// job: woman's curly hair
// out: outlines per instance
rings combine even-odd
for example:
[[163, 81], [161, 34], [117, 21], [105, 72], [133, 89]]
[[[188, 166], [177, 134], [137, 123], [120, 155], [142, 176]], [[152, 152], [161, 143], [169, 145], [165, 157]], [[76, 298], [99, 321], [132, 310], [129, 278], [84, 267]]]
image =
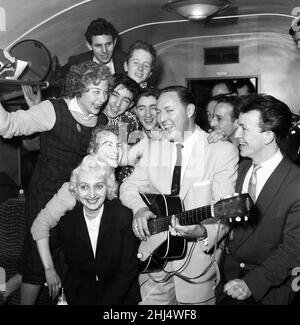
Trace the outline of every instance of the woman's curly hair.
[[114, 82], [114, 77], [111, 75], [109, 70], [106, 65], [92, 61], [87, 61], [76, 65], [71, 66], [70, 70], [67, 75], [65, 83], [65, 88], [64, 95], [69, 98], [80, 97], [83, 92], [87, 86], [91, 83], [98, 85], [103, 80], [108, 80], [108, 90], [109, 92]]
[[118, 184], [115, 179], [114, 168], [107, 165], [107, 163], [100, 159], [95, 155], [86, 155], [83, 159], [79, 166], [72, 171], [70, 180], [69, 185], [69, 190], [78, 201], [78, 194], [77, 189], [78, 179], [81, 171], [94, 171], [95, 175], [99, 176], [104, 179], [107, 187], [107, 199], [111, 200], [117, 197]]

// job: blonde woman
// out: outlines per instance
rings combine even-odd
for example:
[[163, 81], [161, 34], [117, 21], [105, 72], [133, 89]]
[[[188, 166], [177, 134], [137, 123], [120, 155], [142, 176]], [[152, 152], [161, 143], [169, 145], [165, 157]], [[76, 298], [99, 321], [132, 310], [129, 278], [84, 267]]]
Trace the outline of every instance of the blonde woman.
[[[64, 253], [67, 269], [64, 279], [63, 284], [68, 304], [81, 305], [93, 305], [97, 304], [106, 305], [137, 304], [139, 298], [137, 280], [138, 268], [136, 255], [137, 251], [137, 243], [131, 227], [132, 221], [132, 215], [130, 210], [123, 206], [117, 198], [117, 185], [114, 175], [114, 169], [95, 155], [88, 155], [72, 173], [69, 184], [69, 190], [79, 204], [60, 219], [58, 226], [58, 240]], [[44, 239], [39, 239], [37, 244], [44, 268], [49, 289], [52, 296], [56, 295], [60, 286], [60, 281], [56, 282], [52, 280], [58, 278], [49, 250], [44, 250]]]

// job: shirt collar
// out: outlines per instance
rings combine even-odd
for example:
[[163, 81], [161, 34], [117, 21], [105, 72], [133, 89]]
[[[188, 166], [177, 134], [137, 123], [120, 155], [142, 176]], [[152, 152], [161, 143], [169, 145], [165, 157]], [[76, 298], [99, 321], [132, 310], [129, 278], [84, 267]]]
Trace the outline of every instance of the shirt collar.
[[[105, 64], [108, 68], [111, 74], [114, 75], [115, 73], [115, 71], [113, 61], [111, 57], [111, 60], [109, 62]], [[99, 64], [102, 62], [99, 62], [99, 61], [94, 55], [93, 60], [93, 61]]]
[[68, 106], [70, 111], [75, 112], [80, 114], [83, 119], [89, 120], [90, 118], [96, 116], [93, 114], [87, 114], [89, 115], [84, 114], [78, 103], [77, 97], [75, 97], [71, 99], [69, 104]]
[[280, 150], [278, 149], [277, 151], [272, 157], [265, 161], [260, 164], [259, 165], [264, 168], [272, 168], [273, 166], [277, 166], [281, 160], [282, 160], [283, 156]]
[[194, 145], [192, 144], [195, 142], [197, 135], [197, 128], [196, 128], [192, 131], [188, 131], [193, 133], [182, 143], [183, 145], [183, 147]]
[[85, 209], [83, 209], [83, 212], [85, 220], [89, 223], [98, 224], [100, 224], [100, 221], [103, 213], [104, 205], [103, 203], [96, 217], [92, 219], [89, 219], [86, 214]]
[[[196, 132], [197, 130], [198, 132], [197, 127], [193, 130], [195, 131], [186, 131], [184, 132], [189, 132], [192, 134], [182, 142], [183, 149], [185, 147], [183, 146], [188, 146], [192, 144], [195, 141], [197, 132]], [[176, 144], [181, 142], [170, 140], [169, 140], [170, 142]]]

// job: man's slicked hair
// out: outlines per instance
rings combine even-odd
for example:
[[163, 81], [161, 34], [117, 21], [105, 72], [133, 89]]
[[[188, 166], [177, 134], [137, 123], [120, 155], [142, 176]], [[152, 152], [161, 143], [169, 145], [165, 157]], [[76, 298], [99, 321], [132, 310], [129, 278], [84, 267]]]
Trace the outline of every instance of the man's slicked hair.
[[240, 111], [240, 107], [242, 102], [242, 100], [240, 97], [231, 95], [230, 96], [226, 95], [218, 95], [219, 97], [216, 96], [215, 99], [217, 102], [217, 104], [222, 103], [229, 104], [232, 108], [231, 115], [232, 121], [238, 119]]
[[[219, 95], [237, 95], [237, 92], [235, 84], [232, 80], [228, 79], [223, 79], [225, 80], [217, 80], [213, 85], [211, 89], [211, 97], [213, 97], [213, 98]], [[225, 85], [227, 89], [227, 92], [225, 93], [219, 94], [215, 96], [212, 96], [212, 93], [215, 86], [219, 86], [217, 85]]]
[[260, 114], [260, 128], [264, 131], [271, 131], [275, 134], [277, 143], [284, 139], [287, 135], [290, 128], [292, 124], [292, 112], [286, 104], [281, 101], [270, 95], [262, 94], [250, 94], [252, 95], [245, 96], [240, 107], [240, 113], [247, 113], [251, 111], [258, 111]]
[[164, 93], [171, 92], [175, 92], [181, 100], [182, 104], [186, 105], [193, 104], [196, 106], [196, 101], [194, 96], [192, 92], [187, 88], [183, 86], [179, 85], [172, 85], [174, 86], [169, 86], [162, 89], [161, 88], [160, 95]]
[[242, 87], [246, 86], [249, 92], [249, 94], [255, 93], [256, 91], [255, 87], [252, 82], [248, 79], [238, 79], [235, 84], [236, 88], [237, 89], [244, 88]]
[[129, 90], [132, 94], [132, 102], [135, 103], [136, 99], [139, 94], [141, 90], [141, 89], [138, 83], [126, 75], [115, 75], [115, 81], [112, 87], [112, 92], [117, 86], [122, 85]]
[[159, 89], [158, 89], [154, 87], [149, 87], [145, 88], [142, 88], [139, 94], [136, 99], [135, 104], [136, 106], [141, 97], [146, 97], [151, 97], [151, 96], [155, 98], [156, 99], [158, 99], [160, 93]]

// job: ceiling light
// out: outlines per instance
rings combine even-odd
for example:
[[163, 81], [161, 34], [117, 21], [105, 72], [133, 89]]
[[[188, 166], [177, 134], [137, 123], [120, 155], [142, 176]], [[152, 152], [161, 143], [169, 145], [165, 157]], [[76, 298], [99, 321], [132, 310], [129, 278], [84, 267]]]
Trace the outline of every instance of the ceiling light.
[[230, 0], [170, 0], [168, 3], [162, 6], [162, 9], [178, 14], [190, 20], [198, 20], [205, 19], [210, 16], [214, 14], [218, 11], [226, 8], [230, 6]]

